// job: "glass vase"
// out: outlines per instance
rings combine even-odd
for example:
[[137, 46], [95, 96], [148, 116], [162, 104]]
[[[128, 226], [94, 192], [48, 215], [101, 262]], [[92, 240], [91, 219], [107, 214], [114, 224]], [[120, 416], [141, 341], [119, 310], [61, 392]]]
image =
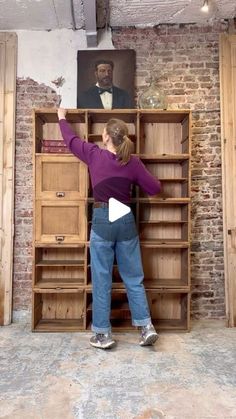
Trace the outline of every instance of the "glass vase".
[[139, 100], [139, 107], [142, 109], [166, 109], [166, 98], [164, 94], [156, 81], [152, 81], [147, 89], [140, 95]]

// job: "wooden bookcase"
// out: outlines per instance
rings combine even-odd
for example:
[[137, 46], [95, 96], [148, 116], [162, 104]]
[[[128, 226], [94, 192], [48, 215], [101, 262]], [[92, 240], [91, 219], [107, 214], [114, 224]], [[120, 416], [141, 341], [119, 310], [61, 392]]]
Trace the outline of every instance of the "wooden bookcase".
[[[135, 145], [135, 153], [139, 156], [150, 172], [161, 180], [162, 190], [158, 196], [148, 197], [137, 186], [132, 189], [132, 206], [140, 236], [141, 250], [145, 277], [144, 281], [153, 321], [158, 330], [189, 330], [190, 312], [190, 163], [191, 115], [190, 111], [136, 110], [68, 110], [67, 118], [75, 132], [87, 141], [102, 145], [101, 133], [106, 122], [113, 117], [122, 119], [128, 124], [130, 136]], [[89, 246], [93, 201], [87, 166], [70, 153], [63, 144], [55, 109], [34, 110], [34, 244], [32, 324], [32, 331], [80, 331], [90, 329], [92, 310], [92, 293]], [[115, 260], [113, 271], [113, 283], [111, 313], [111, 321], [114, 330], [124, 331], [132, 329], [130, 313], [125, 289]]]

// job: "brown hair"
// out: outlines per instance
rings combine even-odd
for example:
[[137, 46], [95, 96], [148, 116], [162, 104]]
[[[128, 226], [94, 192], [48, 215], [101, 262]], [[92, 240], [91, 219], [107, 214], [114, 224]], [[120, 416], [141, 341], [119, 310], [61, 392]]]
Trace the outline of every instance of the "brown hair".
[[99, 59], [101, 60], [97, 60], [94, 65], [95, 67], [96, 72], [97, 70], [99, 65], [103, 64], [107, 64], [111, 66], [112, 70], [114, 69], [114, 65], [113, 61], [104, 59]]
[[133, 151], [134, 146], [133, 142], [129, 139], [128, 134], [128, 128], [124, 121], [123, 121], [119, 119], [111, 119], [107, 122], [106, 126], [106, 130], [107, 134], [111, 137], [112, 142], [115, 148], [117, 156], [123, 165], [129, 162], [131, 154]]

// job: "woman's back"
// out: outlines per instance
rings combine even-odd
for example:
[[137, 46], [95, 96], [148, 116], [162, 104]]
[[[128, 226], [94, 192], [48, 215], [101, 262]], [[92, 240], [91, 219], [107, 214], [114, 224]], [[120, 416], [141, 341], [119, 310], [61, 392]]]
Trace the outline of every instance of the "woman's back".
[[137, 184], [149, 195], [154, 195], [160, 192], [160, 184], [159, 180], [154, 178], [147, 170], [138, 157], [131, 156], [129, 161], [125, 164], [121, 164], [116, 154], [109, 151], [101, 149], [96, 145], [84, 141], [77, 137], [65, 119], [61, 119], [59, 122], [61, 131], [64, 139], [71, 152], [88, 165], [93, 189], [93, 194], [95, 201], [106, 202], [112, 197], [123, 203], [130, 203], [131, 184]]

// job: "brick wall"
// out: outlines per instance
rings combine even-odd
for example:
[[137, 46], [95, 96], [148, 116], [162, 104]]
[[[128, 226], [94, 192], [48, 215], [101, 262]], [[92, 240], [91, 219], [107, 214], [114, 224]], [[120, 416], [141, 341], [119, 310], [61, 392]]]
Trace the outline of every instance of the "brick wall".
[[219, 77], [219, 34], [228, 31], [228, 22], [215, 22], [212, 26], [182, 25], [164, 25], [154, 28], [144, 29], [126, 28], [113, 30], [113, 41], [115, 48], [123, 49], [130, 48], [136, 50], [136, 60], [137, 64], [136, 75], [137, 98], [148, 85], [152, 77], [157, 78], [160, 87], [166, 95], [169, 109], [189, 109], [193, 110], [192, 133], [192, 227], [191, 235], [192, 239], [192, 303], [191, 310], [193, 318], [223, 318], [225, 314], [223, 248], [221, 178], [220, 102]]
[[[115, 48], [120, 49], [135, 48], [137, 64], [136, 78], [137, 96], [146, 88], [153, 74], [160, 79], [160, 85], [167, 96], [170, 108], [192, 109], [193, 113], [192, 164], [192, 317], [197, 318], [221, 318], [225, 316], [222, 218], [221, 182], [220, 103], [219, 92], [219, 34], [228, 31], [227, 22], [216, 22], [212, 26], [182, 25], [164, 25], [155, 28], [145, 29], [126, 28], [113, 30], [112, 35]], [[16, 145], [16, 226], [14, 280], [14, 310], [30, 308], [31, 286], [32, 196], [32, 175], [31, 156], [32, 130], [31, 107], [53, 107], [57, 101], [57, 95], [48, 87], [40, 85], [29, 79], [25, 80], [19, 79], [17, 85], [17, 122]]]
[[29, 78], [25, 79], [17, 78], [16, 129], [15, 176], [15, 227], [14, 250], [14, 271], [13, 294], [13, 310], [29, 310], [31, 307], [31, 292], [32, 270], [32, 246], [33, 222], [32, 213], [33, 203], [32, 199], [33, 195], [32, 151], [32, 142], [33, 128], [32, 108], [53, 107], [57, 106], [58, 98], [57, 94], [49, 87], [38, 83]]

